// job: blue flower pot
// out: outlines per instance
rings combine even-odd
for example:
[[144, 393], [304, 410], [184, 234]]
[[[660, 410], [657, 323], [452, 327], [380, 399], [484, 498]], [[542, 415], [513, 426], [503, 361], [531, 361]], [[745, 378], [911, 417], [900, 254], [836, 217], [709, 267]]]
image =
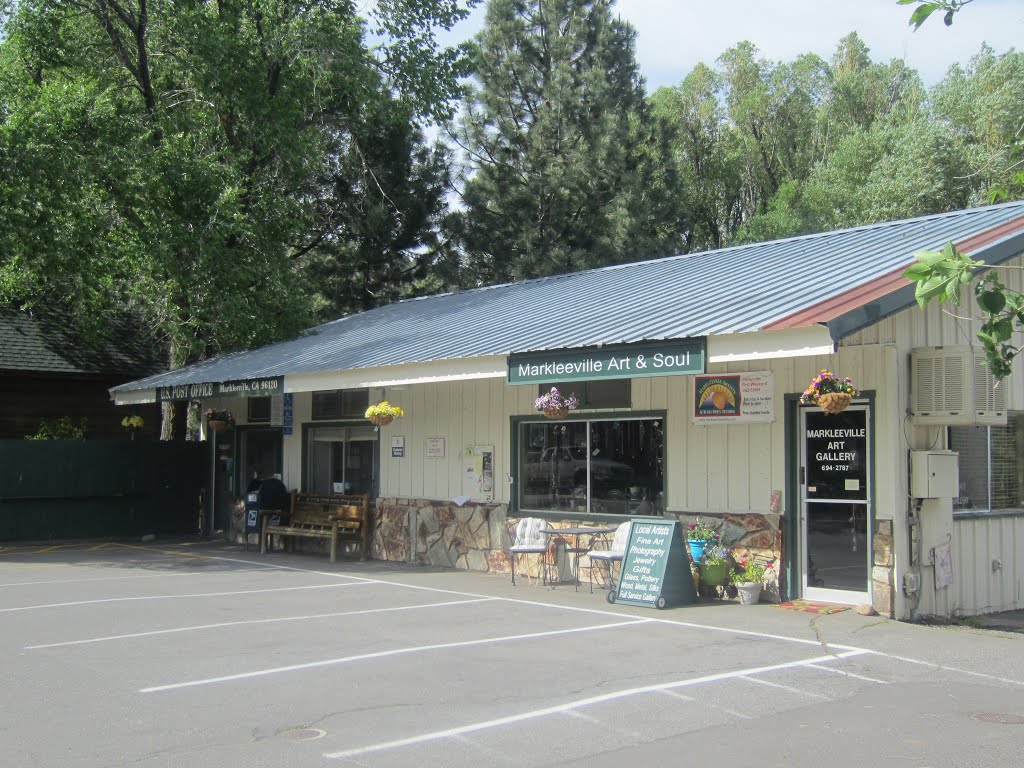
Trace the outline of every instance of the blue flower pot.
[[707, 543], [706, 540], [688, 540], [691, 556], [694, 562], [699, 562]]

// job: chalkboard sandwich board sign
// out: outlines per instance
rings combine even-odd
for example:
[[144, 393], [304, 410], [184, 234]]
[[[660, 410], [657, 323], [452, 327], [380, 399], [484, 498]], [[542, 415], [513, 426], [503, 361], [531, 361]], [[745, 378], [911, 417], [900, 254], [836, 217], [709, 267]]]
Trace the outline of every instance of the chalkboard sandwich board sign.
[[695, 603], [697, 598], [692, 576], [678, 521], [661, 518], [633, 517], [629, 541], [627, 546], [615, 595], [609, 595], [609, 601], [635, 605], [662, 608], [675, 605]]

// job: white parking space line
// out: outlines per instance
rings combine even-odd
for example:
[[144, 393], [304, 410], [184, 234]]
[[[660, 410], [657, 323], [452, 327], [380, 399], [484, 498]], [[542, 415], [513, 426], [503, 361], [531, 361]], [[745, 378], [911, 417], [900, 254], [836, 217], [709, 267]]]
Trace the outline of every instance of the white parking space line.
[[[823, 700], [828, 700], [827, 696], [802, 689], [784, 685], [778, 683], [746, 676], [742, 675], [738, 678], [751, 683], [786, 691], [801, 696], [806, 696]], [[813, 666], [809, 663], [807, 666]]]
[[[162, 579], [178, 577], [236, 574], [244, 573], [265, 572], [265, 569], [259, 568], [257, 569], [242, 569], [230, 571], [204, 571], [181, 573], [162, 573], [156, 574], [92, 577], [69, 579], [7, 583], [0, 583], [0, 588], [43, 585], [84, 583], [88, 582], [133, 580], [161, 578]], [[96, 565], [90, 562], [89, 566]]]
[[890, 682], [853, 673], [845, 670], [822, 666], [815, 665], [813, 668], [822, 671], [837, 675], [844, 676], [861, 680], [886, 685]]
[[[823, 642], [815, 638], [803, 638], [689, 622], [667, 618], [651, 617], [643, 620], [672, 626], [768, 640], [777, 640], [822, 648]], [[607, 617], [629, 618], [635, 615], [601, 608], [586, 608], [562, 604], [514, 598], [498, 597], [502, 601], [523, 605], [574, 612], [594, 614]], [[387, 580], [382, 580], [377, 583], [417, 590], [421, 590], [468, 597], [481, 597], [486, 595], [474, 593], [425, 586]], [[868, 652], [868, 649], [835, 643], [828, 643], [829, 648], [846, 651]]]
[[602, 624], [566, 629], [484, 638], [472, 640], [400, 648], [389, 650], [265, 669], [248, 672], [156, 686], [140, 689], [140, 693], [152, 693], [233, 681], [289, 672], [320, 668], [365, 660], [376, 659], [408, 654], [500, 643], [611, 629], [649, 623], [647, 619], [632, 617], [630, 621]]
[[[575, 612], [590, 613], [606, 617], [637, 618], [632, 614], [620, 613], [600, 608], [585, 608], [541, 601], [502, 597], [442, 588], [430, 587], [385, 579], [368, 579], [350, 574], [325, 571], [278, 565], [270, 565], [269, 567], [339, 578], [364, 579], [373, 583], [471, 598], [486, 597], [522, 605]], [[822, 647], [822, 643], [819, 639], [804, 638], [701, 624], [665, 618], [649, 618], [643, 620], [675, 626], [734, 635], [781, 641], [818, 647]], [[843, 651], [867, 652], [868, 649], [847, 645], [830, 643], [828, 647]], [[209, 556], [213, 559], [220, 559], [233, 562], [252, 563], [244, 559], [215, 556]]]
[[[751, 720], [753, 716], [716, 704], [706, 703], [702, 703], [703, 707], [720, 711], [738, 719]], [[671, 690], [666, 690], [659, 693], [669, 697], [689, 702], [697, 701], [693, 697]]]
[[996, 681], [1016, 686], [1020, 686], [1024, 687], [1024, 681], [992, 675], [925, 661], [876, 651], [872, 651], [874, 654], [900, 661], [929, 667], [938, 670], [952, 672]]
[[627, 689], [568, 702], [556, 706], [528, 711], [505, 717], [417, 735], [412, 737], [334, 752], [323, 753], [326, 759], [345, 759], [402, 747], [410, 746], [440, 739], [460, 736], [468, 733], [496, 728], [525, 721], [567, 712], [583, 707], [620, 700], [628, 697], [688, 687], [735, 678], [743, 678], [772, 671], [796, 668], [863, 654], [868, 651], [854, 651], [831, 656], [826, 656], [768, 666], [733, 671]]
[[356, 581], [346, 583], [263, 589], [175, 595], [156, 595], [98, 599], [16, 607], [0, 608], [0, 613], [56, 608], [109, 603], [158, 600], [185, 599], [242, 595], [323, 589], [335, 589], [348, 587], [365, 586], [377, 583], [373, 581]]
[[91, 638], [26, 646], [24, 650], [32, 650], [88, 644], [207, 630], [249, 625], [295, 622], [337, 617], [424, 609], [487, 602], [489, 598], [480, 598], [385, 608], [347, 611], [273, 618], [187, 626], [167, 629]]

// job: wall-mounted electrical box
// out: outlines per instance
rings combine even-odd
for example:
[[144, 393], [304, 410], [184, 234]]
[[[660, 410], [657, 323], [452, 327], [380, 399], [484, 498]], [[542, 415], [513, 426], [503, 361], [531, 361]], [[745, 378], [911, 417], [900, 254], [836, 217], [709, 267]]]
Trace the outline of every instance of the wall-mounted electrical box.
[[915, 498], [949, 498], [958, 497], [959, 491], [958, 453], [951, 451], [910, 451], [910, 495]]
[[1005, 425], [1007, 421], [1005, 398], [1005, 386], [994, 378], [987, 366], [984, 353], [969, 346], [917, 347], [911, 352], [911, 394], [910, 407], [913, 423], [917, 425], [941, 425], [952, 426], [975, 425]]

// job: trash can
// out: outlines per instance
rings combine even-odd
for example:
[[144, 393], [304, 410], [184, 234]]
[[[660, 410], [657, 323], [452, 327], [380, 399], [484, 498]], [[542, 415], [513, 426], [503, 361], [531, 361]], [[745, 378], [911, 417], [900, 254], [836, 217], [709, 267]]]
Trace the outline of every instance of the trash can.
[[249, 535], [253, 533], [259, 535], [261, 524], [261, 513], [268, 512], [275, 512], [273, 523], [278, 523], [288, 512], [290, 501], [290, 495], [284, 483], [278, 478], [271, 477], [263, 479], [253, 479], [247, 487], [245, 505], [245, 544], [247, 552]]

